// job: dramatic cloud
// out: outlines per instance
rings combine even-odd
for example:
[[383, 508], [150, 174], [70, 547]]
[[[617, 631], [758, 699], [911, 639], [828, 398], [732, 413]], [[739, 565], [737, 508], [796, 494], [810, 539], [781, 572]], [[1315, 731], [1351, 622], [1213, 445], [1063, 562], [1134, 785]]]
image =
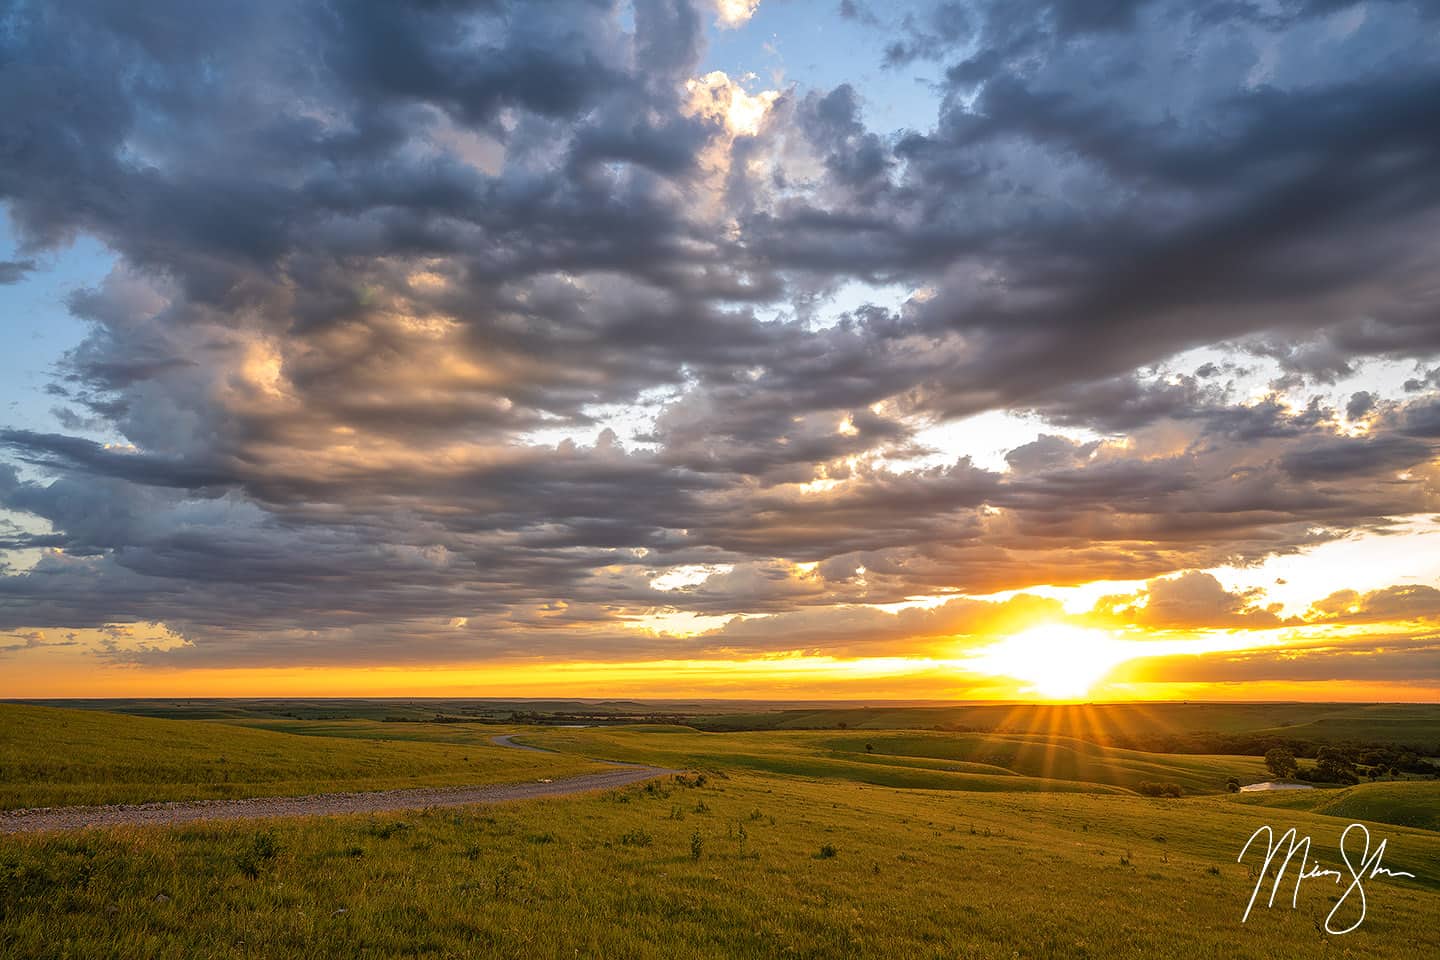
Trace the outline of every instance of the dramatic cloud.
[[[873, 63], [831, 64], [849, 81], [818, 88], [712, 60], [711, 30], [731, 43], [766, 19], [755, 0], [341, 5], [285, 1], [227, 6], [16, 2], [0, 16], [0, 199], [25, 259], [0, 262], [0, 283], [13, 290], [77, 235], [98, 238], [117, 258], [109, 277], [68, 300], [89, 333], [50, 371], [56, 418], [0, 431], [0, 654], [21, 655], [61, 630], [162, 623], [180, 642], [105, 650], [106, 656], [198, 665], [349, 662], [446, 663], [525, 655], [611, 659], [803, 650], [849, 656], [926, 649], [999, 630], [1017, 603], [1031, 619], [1065, 615], [1037, 599], [977, 600], [980, 595], [1102, 580], [1151, 581], [1140, 593], [1107, 596], [1095, 618], [1153, 630], [1273, 629], [1296, 617], [1201, 570], [1256, 562], [1440, 511], [1440, 124], [1439, 22], [1428, 4], [947, 2], [895, 16], [876, 3], [817, 4], [817, 12], [880, 36]], [[877, 129], [866, 77], [925, 70], [934, 121], [917, 129]], [[1430, 617], [1433, 600], [1421, 589], [1320, 599], [1304, 621]], [[896, 614], [876, 608], [919, 596], [949, 601]], [[997, 438], [971, 442], [998, 415]]]
[[22, 261], [0, 261], [0, 284], [16, 284], [28, 273], [35, 269], [35, 263], [32, 259]]

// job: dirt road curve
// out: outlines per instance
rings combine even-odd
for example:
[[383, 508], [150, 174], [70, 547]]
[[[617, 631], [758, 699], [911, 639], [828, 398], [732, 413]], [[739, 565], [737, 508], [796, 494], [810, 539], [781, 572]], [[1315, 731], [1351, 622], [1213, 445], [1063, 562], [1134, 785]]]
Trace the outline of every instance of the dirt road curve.
[[[674, 772], [649, 766], [616, 764], [612, 770], [555, 780], [465, 787], [418, 788], [368, 792], [324, 794], [300, 797], [277, 797], [78, 807], [33, 808], [0, 812], [0, 834], [127, 825], [165, 825], [201, 821], [388, 812], [426, 808], [513, 801], [570, 795], [625, 786]], [[503, 742], [518, 749], [537, 749]]]
[[510, 748], [534, 752], [551, 753], [557, 752], [543, 748], [517, 743], [513, 741], [513, 735], [498, 735], [491, 738], [491, 742], [497, 745]]

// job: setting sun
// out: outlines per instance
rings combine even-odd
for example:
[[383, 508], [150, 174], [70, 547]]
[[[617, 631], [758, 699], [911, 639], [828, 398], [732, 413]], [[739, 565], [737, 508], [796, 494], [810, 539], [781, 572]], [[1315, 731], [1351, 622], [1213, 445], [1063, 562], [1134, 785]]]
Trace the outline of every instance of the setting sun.
[[1104, 631], [1061, 624], [1048, 623], [1035, 626], [981, 649], [966, 665], [980, 672], [1010, 677], [1029, 684], [1034, 695], [1049, 699], [1076, 699], [1085, 697], [1117, 665], [1136, 656], [1130, 646]]

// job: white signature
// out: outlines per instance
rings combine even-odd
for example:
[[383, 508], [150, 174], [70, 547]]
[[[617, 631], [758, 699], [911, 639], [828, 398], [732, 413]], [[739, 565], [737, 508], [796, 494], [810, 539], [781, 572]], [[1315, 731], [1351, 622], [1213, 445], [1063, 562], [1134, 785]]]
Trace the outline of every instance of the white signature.
[[[1348, 933], [1359, 927], [1365, 918], [1366, 900], [1363, 881], [1380, 876], [1415, 878], [1413, 873], [1386, 869], [1381, 863], [1388, 841], [1382, 839], [1372, 854], [1370, 848], [1370, 833], [1362, 823], [1351, 823], [1340, 838], [1339, 851], [1350, 876], [1348, 885], [1325, 919], [1325, 930], [1333, 936]], [[1263, 834], [1266, 838], [1265, 857], [1242, 921], [1247, 920], [1266, 879], [1272, 864], [1283, 850], [1286, 855], [1276, 871], [1267, 907], [1273, 907], [1285, 871], [1296, 854], [1301, 854], [1292, 897], [1292, 910], [1297, 906], [1301, 881], [1329, 876], [1338, 886], [1345, 877], [1340, 870], [1324, 869], [1318, 859], [1307, 866], [1311, 845], [1311, 837], [1298, 838], [1297, 828], [1292, 827], [1276, 839], [1272, 828], [1267, 825], [1257, 829], [1247, 842], [1236, 861], [1242, 863], [1252, 844]], [[1338, 930], [1332, 925], [1336, 916], [1353, 894], [1358, 897], [1358, 917], [1348, 926]], [[1346, 842], [1353, 831], [1358, 831], [1364, 842], [1358, 861], [1352, 861]]]

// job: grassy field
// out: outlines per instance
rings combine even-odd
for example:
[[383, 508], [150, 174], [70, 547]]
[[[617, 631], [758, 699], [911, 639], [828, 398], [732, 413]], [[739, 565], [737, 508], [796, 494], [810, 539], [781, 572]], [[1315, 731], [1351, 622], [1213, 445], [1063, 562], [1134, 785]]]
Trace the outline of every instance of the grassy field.
[[[176, 738], [199, 765], [216, 739], [256, 745], [250, 768], [304, 756], [354, 771], [345, 758], [372, 751], [423, 778], [434, 757], [499, 755], [485, 773], [505, 780], [506, 764], [584, 765], [581, 755], [642, 760], [704, 772], [604, 794], [378, 817], [353, 816], [0, 837], [0, 957], [543, 958], [887, 957], [1240, 958], [1346, 957], [1411, 958], [1440, 954], [1440, 833], [1393, 819], [1436, 809], [1438, 783], [1413, 781], [1269, 796], [1220, 794], [1225, 776], [1254, 772], [1255, 758], [1141, 754], [1055, 737], [826, 730], [705, 735], [689, 728], [529, 729], [519, 739], [569, 752], [549, 755], [491, 748], [492, 725], [265, 720], [265, 730], [200, 721], [158, 721], [91, 713], [93, 728], [67, 713], [49, 734], [5, 717], [5, 756], [84, 754], [127, 783], [166, 783], [125, 770], [157, 752], [153, 737]], [[1376, 839], [1387, 839], [1386, 866], [1418, 874], [1415, 879], [1377, 878], [1366, 883], [1367, 918], [1356, 932], [1336, 938], [1322, 931], [1337, 888], [1320, 880], [1306, 881], [1294, 911], [1285, 886], [1275, 906], [1239, 922], [1256, 879], [1236, 858], [1250, 833], [1264, 823], [1310, 835], [1325, 866], [1338, 866], [1337, 838], [1353, 816], [1371, 819]], [[1149, 799], [1130, 792], [1138, 778], [1189, 783], [1183, 799]], [[108, 753], [104, 745], [120, 735], [151, 736], [151, 748]], [[209, 785], [191, 773], [170, 783], [188, 789]], [[524, 766], [511, 768], [514, 780], [538, 775]]]
[[[1334, 895], [1319, 883], [1303, 887], [1298, 909], [1263, 910], [1239, 924], [1252, 882], [1235, 854], [1258, 822], [1254, 808], [1219, 798], [1165, 801], [1119, 796], [902, 791], [837, 780], [812, 781], [737, 771], [696, 788], [669, 783], [607, 795], [376, 819], [358, 818], [12, 838], [0, 850], [0, 918], [10, 956], [34, 957], [798, 957], [1074, 957], [1159, 958], [1422, 957], [1440, 947], [1433, 921], [1440, 904], [1440, 834], [1391, 827], [1388, 862], [1421, 874], [1419, 881], [1371, 881], [1365, 925], [1347, 937], [1327, 937], [1315, 929]], [[1284, 822], [1311, 834], [1322, 851], [1333, 850], [1344, 821], [1286, 810]]]
[[1065, 737], [917, 732], [844, 732], [781, 731], [758, 733], [700, 733], [688, 728], [637, 727], [545, 730], [520, 738], [524, 742], [563, 751], [680, 768], [744, 769], [809, 777], [847, 779], [884, 786], [961, 790], [1129, 792], [1145, 781], [1176, 783], [1190, 794], [1226, 792], [1226, 780], [1233, 775], [1246, 783], [1267, 779], [1264, 764], [1259, 758], [1164, 755], [1102, 747]]
[[945, 728], [964, 730], [1059, 735], [1099, 742], [1127, 739], [1142, 731], [1147, 735], [1183, 737], [1202, 733], [1274, 735], [1294, 738], [1407, 744], [1440, 751], [1440, 704], [1196, 703], [1113, 703], [1109, 704], [1071, 704], [965, 705], [922, 707], [837, 707], [698, 716], [691, 722], [699, 728], [715, 730], [792, 730], [844, 728], [867, 730]]
[[1406, 826], [1440, 832], [1440, 781], [1398, 781], [1392, 782], [1364, 783], [1341, 789], [1306, 791], [1277, 791], [1245, 795], [1236, 799], [1241, 802], [1293, 810], [1303, 810], [1345, 819]]
[[[1259, 757], [1167, 755], [1104, 747], [1062, 736], [963, 734], [929, 732], [781, 731], [750, 733], [703, 733], [690, 727], [647, 725], [585, 728], [539, 728], [520, 738], [523, 742], [562, 752], [681, 768], [740, 768], [799, 776], [839, 778], [893, 787], [971, 790], [1107, 792], [1107, 787], [1129, 792], [1144, 781], [1178, 783], [1186, 793], [1223, 793], [1229, 776], [1247, 783], [1269, 778]], [[313, 736], [360, 738], [390, 737], [456, 744], [483, 742], [494, 733], [488, 725], [377, 723], [373, 721], [270, 721], [243, 721], [246, 726]]]
[[[295, 795], [323, 792], [504, 782], [569, 775], [599, 768], [581, 759], [505, 749], [489, 743], [488, 737], [507, 728], [486, 726], [484, 734], [462, 744], [410, 742], [373, 738], [346, 741], [292, 735], [204, 721], [163, 720], [79, 710], [0, 704], [0, 808], [214, 798]], [[437, 726], [420, 724], [374, 724], [374, 728], [397, 728]]]
[[1103, 743], [1129, 738], [1135, 735], [1183, 737], [1207, 733], [1236, 736], [1263, 735], [1302, 739], [1387, 743], [1413, 746], [1430, 755], [1440, 755], [1440, 704], [1206, 703], [1003, 704], [872, 705], [840, 704], [794, 706], [737, 702], [414, 699], [380, 700], [356, 699], [279, 700], [251, 699], [49, 701], [45, 704], [175, 719], [314, 721], [357, 719], [427, 721], [439, 716], [513, 722], [517, 716], [584, 714], [591, 718], [645, 715], [680, 717], [688, 726], [717, 731], [808, 730], [827, 729], [884, 730], [937, 729], [1056, 735]]

